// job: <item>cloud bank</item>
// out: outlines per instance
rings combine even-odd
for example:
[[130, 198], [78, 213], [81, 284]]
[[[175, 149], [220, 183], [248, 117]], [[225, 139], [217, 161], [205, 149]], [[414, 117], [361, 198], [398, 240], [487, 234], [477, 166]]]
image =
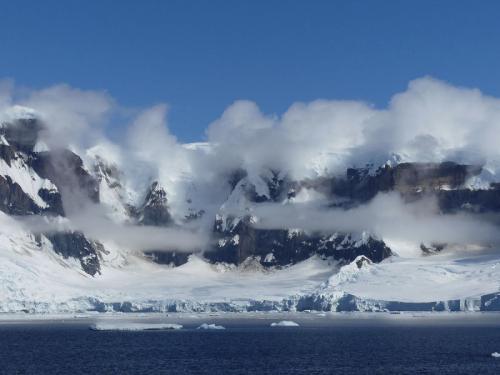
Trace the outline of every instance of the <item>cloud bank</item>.
[[30, 232], [42, 234], [56, 232], [78, 231], [84, 233], [90, 239], [106, 243], [112, 243], [130, 251], [140, 252], [149, 250], [164, 251], [173, 250], [181, 252], [190, 252], [202, 250], [211, 242], [208, 233], [202, 231], [171, 227], [170, 228], [149, 226], [141, 226], [114, 222], [108, 217], [102, 207], [94, 204], [89, 204], [77, 213], [70, 214], [67, 218], [55, 218], [40, 216], [15, 217], [16, 221], [22, 225], [24, 229]]
[[[421, 243], [475, 244], [485, 246], [493, 244], [500, 245], [500, 234], [496, 226], [482, 217], [463, 214], [443, 215], [439, 213], [436, 202], [431, 196], [412, 203], [406, 203], [397, 192], [379, 194], [367, 204], [346, 210], [328, 208], [317, 203], [285, 204], [268, 203], [253, 205], [249, 212], [256, 217], [257, 221], [254, 226], [261, 229], [278, 229], [299, 228], [307, 231], [318, 232], [329, 234], [333, 232], [358, 233], [367, 231], [381, 238], [416, 243], [417, 247]], [[241, 215], [245, 213], [237, 210], [230, 213], [236, 215]]]
[[[168, 104], [159, 104], [132, 114], [122, 125], [124, 137], [121, 143], [113, 142], [105, 136], [112, 115], [123, 110], [108, 93], [101, 91], [84, 91], [62, 84], [39, 90], [19, 89], [10, 80], [0, 83], [0, 120], [8, 120], [14, 112], [32, 108], [48, 127], [42, 136], [51, 149], [70, 147], [83, 151], [90, 163], [97, 154], [123, 171], [123, 185], [129, 192], [144, 192], [151, 181], [158, 180], [168, 193], [169, 204], [174, 217], [182, 218], [191, 210], [204, 209], [207, 213], [207, 225], [231, 192], [226, 178], [236, 170], [243, 169], [251, 176], [259, 176], [270, 170], [277, 170], [295, 180], [344, 174], [347, 167], [371, 164], [377, 166], [387, 162], [440, 162], [450, 160], [461, 163], [482, 165], [484, 171], [481, 177], [489, 181], [500, 181], [500, 149], [497, 142], [500, 131], [500, 99], [486, 95], [475, 89], [458, 87], [430, 77], [423, 77], [410, 82], [406, 90], [393, 96], [386, 108], [377, 108], [368, 103], [358, 101], [318, 100], [307, 103], [294, 103], [283, 114], [265, 114], [253, 101], [239, 100], [224, 110], [219, 118], [208, 125], [204, 144], [182, 145], [168, 129]], [[456, 241], [499, 242], [491, 225], [463, 216], [441, 216], [431, 210], [416, 213], [418, 207], [406, 205], [392, 195], [379, 197], [369, 204], [353, 210], [324, 212], [309, 206], [261, 206], [252, 208], [261, 217], [260, 226], [268, 228], [299, 227], [310, 230], [370, 230], [382, 236], [404, 237], [420, 241], [439, 242]], [[135, 234], [134, 229], [102, 224], [115, 234], [134, 244], [134, 237], [149, 237], [152, 247], [168, 239], [154, 229], [144, 228]], [[95, 233], [96, 237], [105, 236], [98, 228], [74, 217], [77, 228]], [[199, 246], [197, 237], [178, 241], [181, 248], [184, 243]], [[91, 215], [81, 215], [91, 221]]]
[[[425, 77], [410, 82], [406, 91], [394, 95], [386, 108], [378, 109], [366, 102], [333, 100], [318, 100], [307, 103], [293, 103], [284, 114], [263, 114], [255, 102], [243, 100], [237, 101], [226, 109], [218, 119], [209, 124], [206, 130], [206, 140], [211, 146], [203, 152], [192, 147], [184, 147], [168, 129], [168, 105], [159, 104], [138, 113], [123, 124], [124, 142], [115, 145], [115, 153], [109, 157], [126, 165], [139, 160], [155, 169], [148, 172], [161, 179], [175, 181], [188, 174], [207, 180], [231, 170], [242, 168], [251, 173], [261, 173], [263, 169], [285, 170], [294, 179], [343, 173], [346, 166], [363, 166], [367, 163], [382, 163], [396, 156], [402, 161], [438, 162], [449, 160], [466, 163], [485, 165], [491, 173], [497, 174], [500, 157], [500, 150], [497, 146], [496, 137], [500, 128], [500, 99], [485, 95], [476, 89], [457, 87], [429, 77]], [[62, 84], [39, 90], [23, 90], [18, 94], [12, 82], [4, 80], [0, 85], [0, 106], [4, 109], [17, 105], [32, 108], [47, 124], [47, 138], [50, 144], [66, 147], [70, 145], [83, 149], [103, 143], [111, 144], [104, 131], [113, 113], [122, 110], [108, 93], [100, 91], [84, 91]], [[138, 172], [132, 168], [129, 174]]]

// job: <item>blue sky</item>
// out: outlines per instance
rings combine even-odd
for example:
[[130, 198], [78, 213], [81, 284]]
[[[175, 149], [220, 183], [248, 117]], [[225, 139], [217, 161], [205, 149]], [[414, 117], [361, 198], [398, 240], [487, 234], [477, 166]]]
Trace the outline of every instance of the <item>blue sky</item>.
[[[477, 87], [489, 94], [500, 96], [500, 1], [277, 1], [217, 1], [28, 1], [1, 1], [0, 30], [0, 77], [14, 79], [17, 84], [37, 88], [63, 82], [84, 89], [106, 89], [121, 105], [140, 108], [163, 102], [170, 103], [170, 129], [182, 142], [202, 139], [207, 125], [237, 98], [256, 101], [265, 113], [282, 113], [292, 102], [318, 99], [361, 99], [383, 107], [395, 92], [404, 90], [409, 80], [429, 74], [457, 85]], [[121, 132], [117, 125], [112, 131]]]

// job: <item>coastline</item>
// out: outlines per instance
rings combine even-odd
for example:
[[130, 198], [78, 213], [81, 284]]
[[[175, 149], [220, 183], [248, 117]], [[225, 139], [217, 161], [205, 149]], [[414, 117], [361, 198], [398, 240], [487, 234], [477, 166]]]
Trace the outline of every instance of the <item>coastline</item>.
[[4, 313], [0, 314], [0, 327], [8, 325], [24, 324], [57, 325], [89, 325], [99, 322], [142, 323], [156, 324], [165, 323], [180, 324], [187, 328], [195, 328], [201, 324], [206, 323], [220, 324], [228, 328], [246, 328], [269, 327], [271, 323], [284, 320], [296, 322], [303, 328], [347, 326], [398, 325], [448, 325], [471, 326], [485, 326], [500, 327], [500, 312], [402, 312], [398, 313], [382, 312], [273, 312], [249, 312], [237, 313], [231, 312], [197, 313], [102, 313], [68, 314], [17, 314]]

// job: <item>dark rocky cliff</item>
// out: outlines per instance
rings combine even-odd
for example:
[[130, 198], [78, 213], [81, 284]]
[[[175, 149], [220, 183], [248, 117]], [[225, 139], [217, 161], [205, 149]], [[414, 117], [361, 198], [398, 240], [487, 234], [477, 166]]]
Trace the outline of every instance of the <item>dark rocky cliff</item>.
[[48, 233], [44, 235], [49, 239], [53, 246], [54, 251], [65, 258], [74, 258], [79, 260], [83, 270], [90, 275], [93, 276], [100, 272], [99, 250], [103, 251], [102, 245], [88, 240], [83, 233], [70, 231], [72, 232], [66, 232]]
[[360, 238], [355, 238], [351, 233], [334, 233], [326, 235], [319, 233], [307, 233], [303, 231], [285, 230], [271, 230], [255, 229], [248, 221], [247, 217], [238, 223], [231, 231], [221, 230], [221, 223], [217, 221], [215, 233], [220, 236], [218, 242], [213, 250], [205, 252], [205, 257], [214, 262], [222, 262], [240, 264], [250, 257], [257, 259], [263, 266], [284, 266], [297, 263], [315, 255], [340, 261], [348, 264], [362, 254], [374, 262], [379, 262], [392, 255], [391, 250], [380, 240], [362, 233]]
[[[258, 229], [253, 226], [251, 216], [237, 218], [230, 216], [217, 216], [214, 226], [214, 236], [217, 241], [213, 247], [204, 253], [205, 257], [213, 262], [223, 262], [240, 264], [250, 257], [256, 259], [264, 266], [284, 266], [294, 264], [315, 255], [331, 258], [348, 264], [361, 254], [375, 262], [379, 262], [393, 254], [382, 240], [374, 238], [368, 234], [338, 233], [310, 233], [300, 230], [278, 230]], [[245, 180], [245, 174], [238, 171], [239, 183], [233, 185], [233, 191], [240, 189], [237, 193], [242, 195], [250, 202], [256, 203], [267, 202], [280, 202], [286, 199], [293, 198], [300, 189], [306, 187], [313, 187], [328, 194], [331, 192], [324, 188], [332, 182], [321, 178], [316, 181], [299, 182], [293, 181], [275, 171], [271, 171], [268, 175], [262, 178], [267, 186], [268, 195], [260, 195], [253, 184]]]
[[[448, 162], [441, 163], [402, 163], [395, 166], [383, 166], [374, 172], [367, 168], [348, 168], [344, 177], [338, 176], [329, 178], [323, 177], [312, 180], [290, 181], [285, 177], [279, 178], [276, 172], [266, 179], [270, 193], [268, 197], [259, 196], [251, 184], [244, 187], [243, 194], [248, 201], [253, 202], [273, 201], [278, 202], [286, 198], [293, 198], [304, 188], [316, 190], [332, 200], [332, 207], [345, 209], [368, 202], [379, 193], [397, 191], [406, 201], [415, 201], [431, 195], [436, 196], [440, 208], [443, 213], [462, 211], [475, 212], [498, 212], [500, 208], [500, 187], [492, 186], [485, 190], [471, 190], [465, 187], [466, 180], [481, 173], [481, 167]], [[354, 260], [358, 255], [363, 255], [378, 263], [393, 253], [382, 240], [365, 235], [364, 241], [359, 240], [360, 234], [344, 233], [307, 233], [300, 231], [255, 229], [251, 224], [251, 218], [218, 217], [213, 228], [218, 241], [212, 250], [205, 253], [206, 257], [212, 261], [221, 261], [239, 264], [249, 257], [257, 257], [263, 265], [277, 265], [281, 266], [295, 263], [315, 254], [347, 262]], [[429, 254], [442, 250], [447, 244], [422, 245], [422, 252]], [[234, 175], [241, 180], [247, 176], [240, 171]], [[238, 184], [233, 181], [233, 188], [238, 188]]]
[[[167, 193], [163, 187], [156, 181], [154, 181], [147, 192], [143, 203], [136, 212], [139, 224], [144, 225], [164, 227], [174, 225], [172, 218], [169, 211], [168, 204]], [[189, 254], [185, 252], [181, 252], [166, 248], [147, 251], [144, 254], [149, 257], [155, 262], [161, 264], [168, 264], [178, 266], [187, 262]]]
[[[0, 129], [0, 134], [6, 142], [0, 143], [0, 158], [10, 167], [16, 161], [18, 170], [13, 173], [24, 174], [35, 174], [39, 177], [50, 181], [56, 186], [57, 190], [52, 190], [42, 187], [38, 190], [37, 194], [46, 204], [41, 207], [8, 175], [0, 177], [0, 210], [10, 215], [22, 216], [31, 215], [38, 215], [65, 216], [61, 192], [70, 189], [81, 191], [93, 202], [98, 202], [99, 193], [97, 181], [83, 168], [83, 162], [79, 156], [68, 150], [35, 152], [34, 148], [38, 140], [39, 132], [45, 127], [37, 119], [22, 119], [11, 123], [3, 123]], [[99, 253], [103, 250], [102, 246], [85, 238], [83, 233], [70, 231], [58, 233], [44, 233], [53, 246], [53, 250], [65, 258], [74, 258], [79, 260], [83, 270], [92, 276], [100, 272]]]
[[385, 166], [378, 169], [376, 173], [370, 174], [368, 169], [359, 169], [351, 168], [347, 169], [345, 177], [337, 177], [322, 181], [323, 186], [328, 183], [332, 195], [349, 198], [360, 203], [368, 201], [381, 192], [397, 191], [408, 199], [416, 199], [426, 194], [440, 192], [444, 189], [449, 190], [461, 189], [468, 178], [481, 173], [481, 167], [457, 164], [453, 162], [444, 162], [442, 163], [402, 163], [393, 167]]

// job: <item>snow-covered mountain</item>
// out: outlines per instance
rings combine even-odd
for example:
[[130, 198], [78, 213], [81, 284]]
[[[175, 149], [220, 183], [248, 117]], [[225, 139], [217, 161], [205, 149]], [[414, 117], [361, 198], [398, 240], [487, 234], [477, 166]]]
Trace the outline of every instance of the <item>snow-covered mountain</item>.
[[[101, 144], [81, 151], [70, 147], [49, 147], [43, 138], [47, 126], [31, 109], [17, 108], [15, 116], [5, 117], [0, 127], [0, 312], [60, 312], [79, 311], [290, 310], [500, 310], [500, 254], [490, 230], [469, 238], [460, 225], [471, 222], [496, 229], [496, 216], [500, 211], [500, 185], [487, 180], [481, 166], [450, 162], [432, 163], [403, 162], [396, 156], [389, 162], [347, 168], [341, 173], [318, 173], [302, 178], [293, 177], [286, 171], [268, 167], [258, 169], [228, 166], [199, 176], [196, 168], [175, 161], [175, 153], [184, 152], [192, 159], [214, 160], [214, 144], [190, 144], [172, 152], [173, 168], [150, 174], [148, 163], [135, 164], [117, 154], [112, 145]], [[412, 209], [402, 215], [391, 205], [376, 205], [379, 196], [397, 197]], [[443, 235], [429, 236], [427, 230], [412, 226], [426, 221], [437, 224], [433, 230]], [[390, 227], [399, 228], [398, 233], [413, 233], [407, 237], [392, 237]], [[456, 224], [457, 244], [445, 232]], [[429, 199], [434, 203], [429, 214]]]

